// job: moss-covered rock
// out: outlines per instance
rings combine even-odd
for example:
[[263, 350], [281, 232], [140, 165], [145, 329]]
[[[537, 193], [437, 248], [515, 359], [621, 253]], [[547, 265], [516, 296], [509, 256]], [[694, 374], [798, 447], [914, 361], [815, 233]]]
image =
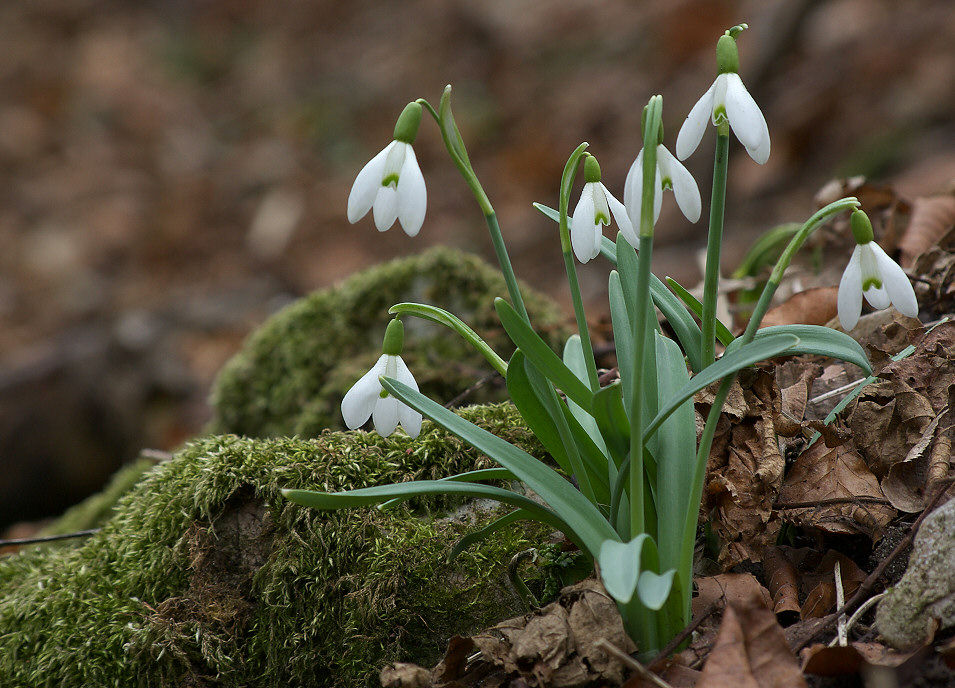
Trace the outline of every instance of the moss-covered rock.
[[[253, 437], [314, 436], [326, 428], [343, 429], [339, 408], [344, 393], [380, 357], [382, 337], [389, 318], [388, 309], [394, 304], [407, 301], [425, 303], [446, 309], [466, 322], [506, 359], [514, 351], [494, 311], [493, 298], [506, 295], [506, 286], [500, 273], [475, 256], [444, 248], [436, 248], [414, 257], [398, 259], [355, 275], [338, 287], [319, 291], [281, 310], [251, 336], [241, 350], [220, 372], [212, 394], [215, 416], [210, 429], [217, 434], [233, 433]], [[458, 336], [437, 324], [406, 316], [404, 358], [423, 393], [445, 404], [492, 371], [486, 361]], [[525, 302], [538, 330], [557, 351], [568, 335], [565, 315], [553, 301], [524, 288]], [[465, 401], [472, 404], [501, 401], [506, 397], [501, 384], [488, 384], [474, 391]]]
[[[428, 423], [415, 442], [401, 434], [385, 439], [373, 433], [327, 432], [312, 440], [211, 437], [192, 442], [171, 460], [156, 465], [120, 502], [114, 515], [99, 533], [77, 546], [34, 548], [0, 560], [0, 686], [315, 686], [343, 688], [372, 685], [382, 663], [396, 658], [434, 664], [450, 635], [477, 630], [521, 611], [520, 603], [507, 587], [503, 573], [512, 554], [544, 538], [537, 527], [507, 529], [450, 563], [445, 560], [451, 545], [466, 529], [463, 524], [433, 516], [453, 504], [439, 497], [384, 513], [372, 509], [320, 512], [289, 503], [279, 496], [280, 487], [338, 490], [401, 480], [439, 477], [489, 464], [487, 459]], [[509, 405], [468, 409], [463, 413], [481, 425], [539, 455], [542, 451]]]

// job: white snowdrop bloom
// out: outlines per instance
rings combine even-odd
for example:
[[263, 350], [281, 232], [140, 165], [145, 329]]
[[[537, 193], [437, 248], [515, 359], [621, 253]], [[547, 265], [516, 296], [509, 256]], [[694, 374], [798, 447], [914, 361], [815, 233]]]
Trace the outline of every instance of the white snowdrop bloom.
[[[872, 238], [871, 224], [864, 212], [857, 210], [852, 215], [852, 227], [857, 243], [840, 282], [837, 300], [839, 321], [846, 332], [854, 329], [860, 318], [863, 295], [873, 308], [884, 309], [892, 305], [902, 314], [909, 317], [917, 317], [919, 308], [913, 287], [905, 273]], [[867, 237], [869, 241], [858, 241]]]
[[[684, 166], [661, 143], [656, 149], [657, 156], [653, 223], [658, 220], [662, 204], [663, 190], [671, 189], [679, 207], [688, 220], [695, 223], [700, 219], [702, 206], [700, 192], [694, 178]], [[639, 226], [643, 199], [643, 150], [642, 148], [629, 170], [625, 184], [624, 203], [633, 226]], [[632, 238], [625, 233], [627, 240], [635, 243], [636, 237]]]
[[[416, 381], [399, 354], [403, 330], [400, 321], [396, 319], [389, 324], [385, 337], [384, 353], [369, 371], [358, 380], [345, 395], [341, 405], [342, 415], [348, 429], [355, 429], [363, 425], [371, 418], [377, 432], [385, 438], [393, 433], [399, 424], [412, 439], [420, 433], [422, 422], [422, 415], [388, 393], [379, 381], [382, 376], [393, 378], [417, 391]], [[395, 345], [398, 341], [396, 353]]]
[[396, 125], [394, 140], [367, 163], [358, 174], [348, 197], [347, 214], [350, 223], [354, 224], [372, 210], [377, 229], [382, 232], [390, 228], [397, 219], [408, 236], [415, 236], [419, 231], [426, 215], [427, 197], [425, 183], [412, 146], [421, 119], [421, 105], [411, 102], [402, 113]]
[[696, 150], [705, 132], [708, 122], [717, 125], [726, 121], [754, 161], [764, 165], [770, 154], [770, 138], [767, 124], [762, 112], [744, 85], [738, 73], [739, 61], [735, 38], [727, 34], [720, 38], [717, 48], [719, 74], [711, 86], [690, 111], [678, 135], [676, 146], [677, 157], [683, 161]]
[[633, 235], [634, 231], [625, 208], [606, 188], [600, 180], [600, 169], [596, 159], [588, 154], [585, 160], [585, 183], [579, 200], [573, 212], [570, 229], [571, 243], [576, 257], [581, 263], [585, 263], [599, 255], [603, 233], [602, 226], [611, 224], [611, 213], [621, 232], [628, 237]]

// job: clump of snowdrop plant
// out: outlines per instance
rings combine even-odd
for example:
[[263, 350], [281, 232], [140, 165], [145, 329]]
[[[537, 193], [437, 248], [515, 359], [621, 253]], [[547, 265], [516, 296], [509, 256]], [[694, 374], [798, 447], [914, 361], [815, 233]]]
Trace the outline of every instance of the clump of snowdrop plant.
[[[605, 588], [616, 600], [627, 629], [644, 654], [653, 654], [689, 622], [697, 522], [706, 464], [721, 409], [737, 373], [746, 366], [783, 354], [827, 354], [872, 370], [860, 345], [844, 333], [812, 325], [758, 327], [793, 256], [815, 229], [838, 213], [853, 211], [853, 227], [863, 222], [856, 198], [843, 198], [816, 212], [791, 239], [771, 273], [744, 332], [735, 338], [714, 314], [718, 285], [730, 128], [756, 163], [766, 163], [770, 150], [768, 129], [761, 111], [740, 80], [736, 41], [745, 24], [726, 31], [717, 44], [718, 77], [687, 117], [675, 146], [681, 160], [696, 150], [709, 121], [717, 129], [716, 160], [709, 220], [707, 266], [702, 304], [672, 280], [673, 292], [651, 273], [654, 228], [664, 189], [672, 189], [681, 211], [694, 223], [701, 215], [700, 192], [688, 171], [664, 148], [661, 95], [650, 97], [643, 114], [642, 146], [626, 179], [624, 205], [614, 198], [601, 181], [599, 164], [582, 143], [569, 157], [559, 184], [557, 208], [534, 204], [556, 223], [578, 330], [558, 354], [536, 332], [523, 304], [495, 212], [473, 169], [451, 111], [449, 86], [436, 109], [423, 99], [412, 103], [435, 119], [450, 156], [479, 203], [507, 285], [509, 298], [494, 302], [503, 327], [518, 348], [507, 362], [452, 313], [427, 304], [401, 303], [389, 309], [397, 317], [420, 317], [448, 327], [472, 343], [506, 380], [509, 396], [556, 464], [544, 463], [419, 393], [387, 335], [383, 358], [346, 395], [342, 409], [349, 427], [358, 427], [371, 416], [378, 431], [387, 435], [400, 422], [408, 434], [416, 435], [422, 415], [495, 460], [499, 467], [450, 477], [332, 493], [284, 490], [289, 499], [321, 510], [390, 503], [433, 492], [496, 499], [513, 510], [459, 543], [457, 550], [517, 521], [534, 518], [560, 531], [592, 559]], [[347, 207], [352, 222], [374, 207], [376, 227], [386, 230], [396, 216], [410, 235], [416, 233], [425, 212], [424, 187], [410, 148], [413, 138], [401, 120], [392, 143], [360, 172]], [[871, 240], [870, 234], [860, 233], [839, 296], [840, 314], [848, 327], [858, 318], [862, 294], [879, 308], [893, 301], [904, 314], [917, 310], [910, 284]], [[600, 254], [609, 262], [608, 293], [620, 379], [600, 386], [574, 261], [588, 262]], [[719, 387], [701, 435], [697, 440], [693, 394], [718, 381]], [[572, 218], [569, 213], [570, 197], [582, 161], [585, 182]], [[667, 337], [654, 315], [654, 307], [664, 315], [676, 339]], [[620, 229], [614, 241], [602, 235], [612, 216]], [[717, 338], [726, 349], [721, 357], [714, 356]], [[538, 496], [529, 498], [521, 484]]]

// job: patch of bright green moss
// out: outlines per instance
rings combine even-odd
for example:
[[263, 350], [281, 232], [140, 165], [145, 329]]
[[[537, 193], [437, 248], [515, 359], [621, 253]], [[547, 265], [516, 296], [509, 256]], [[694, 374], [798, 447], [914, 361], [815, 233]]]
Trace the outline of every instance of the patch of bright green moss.
[[[506, 295], [505, 283], [498, 270], [474, 256], [444, 248], [436, 248], [414, 257], [398, 259], [356, 274], [338, 287], [319, 291], [286, 307], [251, 335], [241, 351], [222, 369], [211, 395], [216, 414], [210, 429], [217, 434], [232, 433], [251, 437], [314, 436], [325, 429], [343, 429], [339, 408], [344, 393], [380, 357], [382, 337], [389, 319], [388, 310], [394, 304], [407, 301], [425, 303], [446, 309], [465, 321], [505, 359], [514, 351], [494, 311], [494, 297]], [[486, 361], [458, 336], [437, 324], [405, 316], [405, 344], [403, 356], [423, 393], [442, 403], [449, 402], [492, 371]], [[558, 351], [568, 335], [565, 316], [554, 302], [525, 288], [524, 297], [538, 331]], [[501, 382], [486, 385], [467, 396], [466, 404], [497, 402], [506, 398]]]
[[[466, 528], [433, 516], [454, 504], [441, 497], [407, 503], [386, 514], [372, 508], [323, 513], [287, 502], [278, 494], [282, 487], [339, 490], [401, 480], [433, 478], [488, 465], [488, 460], [427, 422], [417, 441], [400, 434], [385, 439], [373, 433], [324, 433], [312, 440], [209, 437], [189, 444], [171, 460], [155, 466], [122, 500], [100, 533], [73, 547], [33, 548], [0, 560], [0, 686], [312, 686], [343, 688], [374, 685], [381, 664], [396, 659], [434, 663], [450, 635], [477, 630], [523, 610], [505, 583], [505, 569], [513, 553], [541, 542], [545, 533], [534, 524], [506, 529], [448, 564], [446, 554]], [[509, 405], [468, 408], [463, 415], [540, 456], [543, 452]]]

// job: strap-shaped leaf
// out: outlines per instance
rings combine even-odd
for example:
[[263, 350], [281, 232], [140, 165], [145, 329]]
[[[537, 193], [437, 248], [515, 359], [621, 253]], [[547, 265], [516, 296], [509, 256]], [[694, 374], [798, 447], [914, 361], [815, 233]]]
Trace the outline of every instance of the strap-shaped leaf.
[[[391, 378], [386, 377], [381, 380], [387, 391], [434, 422], [512, 472], [520, 480], [538, 494], [551, 510], [567, 523], [572, 523], [576, 542], [593, 557], [598, 551], [603, 541], [608, 539], [619, 540], [618, 536], [599, 510], [568, 481], [555, 471], [526, 452], [489, 432], [467, 421], [408, 386]], [[440, 483], [447, 486], [453, 483]]]
[[600, 389], [594, 396], [594, 417], [605, 443], [614, 459], [618, 470], [630, 449], [630, 427], [629, 418], [625, 409], [622, 394], [622, 386], [618, 383], [614, 383]]
[[524, 520], [536, 520], [534, 515], [530, 512], [524, 509], [518, 509], [496, 519], [478, 530], [468, 533], [458, 541], [452, 549], [448, 557], [449, 562], [454, 560], [459, 554], [472, 545], [482, 541], [494, 533], [514, 523]]
[[758, 342], [754, 341], [732, 351], [728, 351], [718, 360], [693, 377], [682, 389], [663, 406], [645, 430], [645, 437], [651, 436], [674, 410], [696, 393], [710, 384], [757, 362], [775, 357], [796, 347], [800, 341], [798, 337], [787, 332], [777, 332], [764, 337]]
[[801, 324], [765, 327], [756, 332], [753, 341], [757, 342], [765, 338], [781, 332], [793, 334], [799, 338], [799, 344], [792, 348], [788, 353], [793, 354], [809, 354], [826, 356], [842, 360], [857, 365], [867, 374], [872, 374], [872, 369], [868, 359], [860, 344], [856, 340], [844, 333], [824, 326]]
[[547, 344], [519, 315], [510, 303], [500, 298], [496, 298], [495, 305], [498, 315], [508, 335], [514, 343], [537, 368], [546, 374], [548, 379], [584, 410], [590, 411], [592, 392], [563, 362], [560, 358]]

